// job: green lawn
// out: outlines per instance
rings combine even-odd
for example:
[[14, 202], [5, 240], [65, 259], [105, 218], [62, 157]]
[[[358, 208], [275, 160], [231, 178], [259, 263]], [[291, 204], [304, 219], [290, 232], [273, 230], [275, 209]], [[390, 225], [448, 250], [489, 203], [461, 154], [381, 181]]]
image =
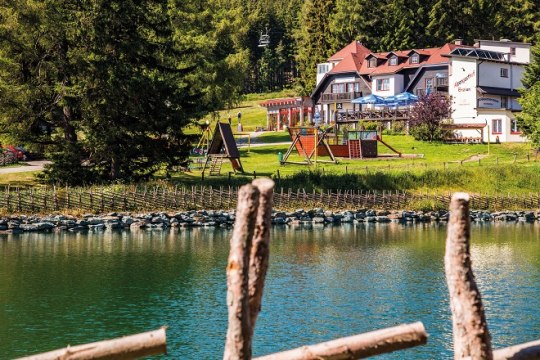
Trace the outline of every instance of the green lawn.
[[[275, 143], [262, 147], [240, 148], [241, 160], [246, 174], [233, 175], [230, 163], [224, 162], [222, 169], [222, 176], [207, 176], [203, 182], [200, 169], [189, 173], [175, 174], [174, 179], [181, 182], [222, 185], [232, 183], [237, 184], [247, 182], [254, 176], [269, 176], [281, 179], [284, 186], [312, 188], [354, 188], [428, 191], [426, 190], [453, 191], [458, 190], [485, 193], [513, 192], [518, 193], [537, 192], [540, 187], [540, 161], [530, 150], [528, 144], [446, 144], [415, 141], [412, 137], [403, 135], [385, 135], [383, 140], [405, 154], [418, 156], [413, 158], [390, 157], [373, 159], [339, 159], [339, 164], [319, 163], [313, 166], [290, 164], [280, 166], [278, 162], [278, 152], [285, 153], [289, 146], [274, 144], [289, 139], [285, 132], [278, 133], [265, 133], [259, 140]], [[294, 161], [304, 160], [294, 151], [289, 160]], [[379, 143], [379, 154], [392, 153]], [[323, 156], [319, 160], [329, 160]]]

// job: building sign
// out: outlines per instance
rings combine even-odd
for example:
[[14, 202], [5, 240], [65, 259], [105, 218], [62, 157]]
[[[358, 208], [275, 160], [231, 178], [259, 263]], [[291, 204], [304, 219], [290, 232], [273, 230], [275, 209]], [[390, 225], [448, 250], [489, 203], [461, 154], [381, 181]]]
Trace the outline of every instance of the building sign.
[[471, 91], [471, 87], [461, 87], [469, 80], [475, 77], [476, 75], [476, 73], [474, 69], [473, 71], [466, 75], [466, 76], [459, 80], [454, 83], [454, 87], [458, 89], [456, 90], [459, 92], [467, 92]]
[[500, 100], [495, 98], [489, 97], [482, 97], [478, 98], [478, 107], [481, 108], [500, 108]]
[[343, 104], [341, 103], [336, 103], [336, 109], [338, 110], [342, 110], [343, 108]]

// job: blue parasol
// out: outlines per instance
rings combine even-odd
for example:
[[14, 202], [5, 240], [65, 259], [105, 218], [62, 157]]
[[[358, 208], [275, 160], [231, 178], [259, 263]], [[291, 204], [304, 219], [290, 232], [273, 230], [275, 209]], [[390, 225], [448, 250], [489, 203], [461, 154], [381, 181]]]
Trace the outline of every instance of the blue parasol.
[[352, 100], [351, 102], [355, 104], [373, 104], [377, 105], [384, 104], [384, 99], [383, 97], [372, 94]]

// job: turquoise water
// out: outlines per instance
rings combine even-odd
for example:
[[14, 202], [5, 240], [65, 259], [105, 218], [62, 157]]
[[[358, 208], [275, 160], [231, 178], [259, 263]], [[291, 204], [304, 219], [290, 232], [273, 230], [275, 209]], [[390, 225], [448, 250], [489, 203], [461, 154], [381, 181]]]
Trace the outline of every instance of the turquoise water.
[[[230, 231], [213, 229], [163, 231], [0, 235], [0, 359], [8, 359], [61, 347], [146, 331], [168, 324], [168, 359], [221, 359], [227, 320], [225, 271]], [[272, 233], [271, 257], [262, 309], [255, 333], [254, 354], [259, 355], [405, 323], [422, 321], [430, 335], [428, 345], [380, 357], [384, 359], [451, 359], [451, 323], [443, 266], [445, 227], [437, 225], [408, 226], [389, 224], [328, 227], [275, 227]], [[474, 270], [483, 297], [494, 346], [500, 347], [540, 338], [540, 226], [536, 224], [489, 224], [474, 226], [472, 251]]]

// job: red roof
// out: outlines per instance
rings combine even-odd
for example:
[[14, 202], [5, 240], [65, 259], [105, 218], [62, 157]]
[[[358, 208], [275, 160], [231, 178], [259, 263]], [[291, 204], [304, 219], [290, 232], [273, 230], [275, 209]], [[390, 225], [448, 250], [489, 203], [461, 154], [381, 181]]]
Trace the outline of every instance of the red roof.
[[288, 105], [289, 106], [293, 105], [295, 106], [299, 106], [309, 99], [310, 98], [300, 97], [297, 97], [293, 98], [286, 98], [270, 99], [263, 102], [259, 104], [260, 106], [265, 107], [284, 106]]
[[[417, 68], [426, 65], [448, 64], [449, 60], [448, 58], [442, 56], [450, 53], [454, 49], [461, 46], [453, 44], [446, 44], [439, 48], [405, 50], [372, 54], [381, 60], [384, 56], [384, 61], [377, 66], [372, 68], [368, 67], [368, 62], [363, 62], [359, 72], [362, 75], [375, 75], [392, 74], [406, 68]], [[399, 57], [398, 65], [389, 65], [389, 60], [385, 60], [387, 56], [393, 53]], [[410, 63], [409, 58], [412, 53], [417, 53], [421, 55], [419, 63], [414, 64]]]
[[356, 54], [362, 61], [366, 55], [372, 52], [367, 48], [359, 41], [354, 41], [336, 53], [328, 59], [329, 62], [333, 62], [340, 61], [346, 58], [350, 54]]

